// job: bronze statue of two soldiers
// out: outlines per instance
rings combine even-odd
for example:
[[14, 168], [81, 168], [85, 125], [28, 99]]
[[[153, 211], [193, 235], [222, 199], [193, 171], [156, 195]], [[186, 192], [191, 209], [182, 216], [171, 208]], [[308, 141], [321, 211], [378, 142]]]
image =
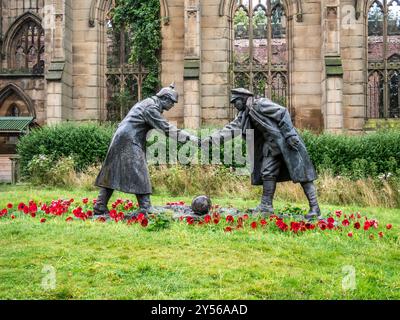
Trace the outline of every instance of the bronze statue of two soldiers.
[[318, 218], [321, 214], [317, 199], [316, 189], [313, 181], [317, 179], [316, 172], [308, 154], [304, 143], [294, 127], [287, 109], [266, 98], [254, 99], [252, 92], [242, 88], [232, 90], [231, 102], [238, 111], [236, 118], [222, 129], [210, 136], [202, 140], [169, 124], [162, 114], [166, 110], [170, 110], [178, 100], [178, 94], [174, 89], [174, 85], [161, 90], [156, 96], [144, 100], [136, 104], [120, 124], [113, 138], [101, 170], [96, 180], [95, 185], [101, 188], [94, 210], [95, 215], [108, 214], [107, 204], [114, 190], [135, 194], [141, 211], [145, 213], [152, 211], [150, 197], [152, 190], [145, 155], [146, 137], [149, 130], [154, 129], [162, 130], [167, 136], [173, 135], [177, 136], [179, 142], [185, 143], [191, 141], [199, 146], [208, 142], [218, 142], [220, 138], [228, 139], [233, 136], [232, 131], [241, 130], [244, 138], [248, 130], [254, 129], [254, 147], [250, 156], [253, 162], [252, 185], [263, 185], [263, 193], [260, 205], [254, 210], [265, 215], [274, 214], [273, 201], [277, 182], [290, 181], [301, 184], [309, 202], [310, 209], [305, 218], [309, 219]]

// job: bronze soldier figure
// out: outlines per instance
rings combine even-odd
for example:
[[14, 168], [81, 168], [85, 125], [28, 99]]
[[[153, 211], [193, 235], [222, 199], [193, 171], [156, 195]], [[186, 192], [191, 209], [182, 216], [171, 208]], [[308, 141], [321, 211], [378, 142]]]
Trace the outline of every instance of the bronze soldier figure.
[[255, 209], [265, 215], [274, 213], [273, 202], [277, 182], [290, 181], [301, 184], [309, 202], [310, 209], [305, 218], [310, 219], [319, 217], [321, 213], [317, 199], [316, 189], [313, 181], [317, 179], [317, 174], [307, 152], [305, 145], [293, 125], [287, 109], [273, 102], [267, 98], [263, 98], [253, 101], [253, 93], [243, 88], [232, 89], [231, 101], [239, 112], [235, 119], [222, 129], [205, 140], [217, 141], [222, 138], [229, 139], [232, 135], [232, 131], [241, 129], [244, 137], [247, 129], [254, 129], [254, 149], [251, 153], [253, 164], [252, 185], [263, 185], [263, 194], [260, 205]]
[[177, 137], [178, 141], [184, 143], [192, 141], [197, 145], [199, 141], [197, 137], [178, 129], [167, 121], [162, 114], [165, 110], [170, 110], [178, 100], [178, 94], [174, 89], [174, 85], [164, 88], [154, 96], [146, 99], [134, 105], [127, 115], [119, 125], [113, 137], [106, 157], [95, 183], [96, 186], [100, 187], [100, 191], [94, 209], [94, 215], [103, 215], [109, 213], [107, 205], [115, 189], [126, 193], [135, 194], [140, 208], [141, 212], [148, 213], [153, 211], [151, 204], [150, 197], [152, 190], [146, 159], [146, 139], [148, 132], [152, 129], [160, 130], [168, 136], [172, 136]]

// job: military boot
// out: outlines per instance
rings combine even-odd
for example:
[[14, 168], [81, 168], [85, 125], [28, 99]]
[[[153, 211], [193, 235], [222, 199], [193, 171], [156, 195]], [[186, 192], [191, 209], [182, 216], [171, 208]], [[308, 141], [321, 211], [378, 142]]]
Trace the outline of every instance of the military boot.
[[136, 196], [139, 206], [138, 212], [146, 214], [153, 213], [155, 212], [155, 209], [152, 207], [150, 198], [150, 194], [137, 194]]
[[316, 188], [313, 182], [308, 182], [306, 183], [302, 183], [302, 186], [305, 194], [309, 202], [310, 209], [307, 215], [306, 214], [306, 219], [309, 220], [316, 218], [319, 218], [321, 215], [321, 211], [318, 204]]
[[94, 215], [97, 216], [104, 215], [108, 215], [109, 211], [107, 207], [108, 202], [112, 195], [114, 190], [102, 187], [101, 186], [100, 191], [98, 197], [94, 206]]
[[260, 205], [254, 210], [257, 212], [261, 212], [264, 218], [269, 215], [272, 215], [274, 212], [273, 204], [273, 200], [276, 188], [276, 179], [270, 179], [268, 180], [264, 180], [263, 183], [263, 194], [262, 196]]

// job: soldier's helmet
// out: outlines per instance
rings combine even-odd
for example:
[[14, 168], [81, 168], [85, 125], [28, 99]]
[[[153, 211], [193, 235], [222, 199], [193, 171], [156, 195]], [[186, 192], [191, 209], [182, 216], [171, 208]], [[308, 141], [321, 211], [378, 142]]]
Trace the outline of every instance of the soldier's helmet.
[[169, 87], [165, 87], [160, 90], [156, 95], [156, 96], [162, 98], [160, 97], [166, 96], [176, 103], [178, 102], [179, 96], [178, 92], [173, 89], [175, 89], [175, 85], [173, 82]]
[[231, 98], [230, 102], [232, 103], [238, 98], [245, 97], [249, 97], [254, 96], [254, 94], [248, 90], [243, 88], [236, 88], [231, 90]]

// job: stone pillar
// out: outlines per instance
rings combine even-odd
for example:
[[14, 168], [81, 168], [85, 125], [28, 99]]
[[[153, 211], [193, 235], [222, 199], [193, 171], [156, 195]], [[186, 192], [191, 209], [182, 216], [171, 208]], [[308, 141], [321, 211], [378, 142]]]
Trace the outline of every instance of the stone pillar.
[[200, 0], [185, 0], [185, 18], [185, 37], [184, 60], [184, 124], [186, 128], [198, 129], [201, 125], [200, 86], [201, 51], [200, 22], [201, 17], [200, 8]]
[[343, 71], [340, 53], [340, 0], [326, 0], [322, 2], [321, 11], [323, 36], [324, 38], [322, 53], [324, 61], [324, 69], [322, 85], [322, 110], [324, 117], [324, 124], [325, 130], [329, 132], [340, 133], [343, 129], [343, 100], [342, 96], [343, 84]]
[[341, 54], [343, 66], [343, 107], [344, 129], [348, 134], [358, 134], [364, 131], [364, 127], [366, 115], [367, 95], [367, 61], [366, 34], [368, 34], [365, 16], [360, 14], [361, 10], [361, 1], [356, 1], [356, 8], [354, 0], [341, 0], [342, 11], [341, 44]]
[[46, 37], [46, 65], [48, 65], [46, 72], [47, 92], [47, 124], [54, 124], [71, 118], [72, 98], [72, 42], [71, 19], [72, 13], [71, 0], [46, 0], [44, 14], [44, 26]]
[[[322, 41], [321, 36], [322, 32], [321, 23], [321, 1], [302, 1], [305, 14], [302, 22], [298, 20], [288, 19], [289, 26], [293, 26], [290, 31], [290, 47], [292, 52], [289, 63], [291, 81], [290, 79], [291, 111], [295, 119], [295, 125], [301, 128], [315, 130], [319, 131], [323, 124], [321, 105], [321, 100], [323, 92], [321, 85], [323, 66]], [[293, 5], [296, 2], [292, 1]]]

